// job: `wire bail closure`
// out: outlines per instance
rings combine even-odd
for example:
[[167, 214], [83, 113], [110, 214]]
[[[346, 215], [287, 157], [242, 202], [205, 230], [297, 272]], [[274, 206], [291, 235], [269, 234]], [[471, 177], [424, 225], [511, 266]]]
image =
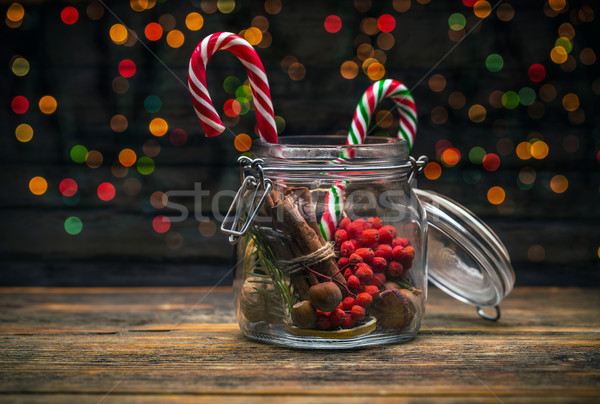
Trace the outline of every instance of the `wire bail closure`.
[[[240, 237], [246, 234], [257, 215], [268, 194], [273, 189], [273, 184], [271, 180], [264, 177], [263, 166], [264, 161], [261, 159], [251, 159], [245, 156], [241, 156], [238, 160], [242, 178], [242, 183], [234, 198], [224, 219], [221, 226], [221, 232], [229, 235], [229, 242], [233, 245], [239, 241]], [[242, 216], [244, 211], [244, 207], [249, 199], [250, 204], [247, 209], [248, 213], [244, 221]], [[263, 190], [262, 197], [257, 201], [260, 190]], [[226, 228], [227, 222], [232, 222], [230, 228]]]
[[416, 159], [410, 155], [409, 160], [412, 168], [408, 179], [408, 183], [412, 185], [415, 175], [422, 172], [429, 161], [429, 158], [425, 155], [421, 155]]

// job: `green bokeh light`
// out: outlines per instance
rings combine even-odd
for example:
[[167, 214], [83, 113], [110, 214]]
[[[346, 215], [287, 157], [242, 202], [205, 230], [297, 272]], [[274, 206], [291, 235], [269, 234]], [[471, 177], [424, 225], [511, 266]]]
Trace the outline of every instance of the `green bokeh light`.
[[519, 96], [516, 92], [512, 91], [508, 91], [503, 94], [502, 99], [502, 105], [507, 109], [515, 109], [519, 104]]
[[70, 216], [72, 217], [67, 218], [64, 223], [64, 227], [66, 232], [71, 235], [75, 235], [79, 234], [82, 230], [82, 223], [81, 219], [75, 216]]
[[154, 113], [159, 112], [162, 107], [162, 102], [160, 98], [158, 96], [154, 95], [150, 95], [145, 98], [144, 102], [144, 106], [147, 112], [152, 113]]
[[242, 97], [248, 99], [248, 100], [252, 98], [252, 92], [249, 86], [245, 85], [239, 85], [235, 91], [235, 95], [237, 99], [238, 98]]
[[477, 146], [472, 148], [471, 148], [468, 155], [470, 161], [474, 164], [481, 164], [486, 154], [486, 151], [481, 147]]
[[486, 64], [487, 69], [492, 72], [498, 72], [503, 69], [504, 62], [502, 56], [501, 56], [497, 54], [490, 54], [486, 59], [485, 65]]
[[564, 48], [568, 55], [572, 50], [573, 48], [571, 41], [568, 38], [564, 37], [559, 37], [555, 42], [555, 46], [560, 46]]
[[536, 94], [534, 90], [529, 87], [523, 87], [523, 88], [519, 90], [518, 94], [519, 98], [521, 104], [526, 106], [530, 105], [534, 102], [536, 98]]
[[137, 160], [136, 167], [139, 173], [143, 175], [147, 175], [152, 173], [153, 172], [155, 168], [155, 164], [153, 160], [149, 157], [147, 156], [142, 156]]
[[455, 31], [459, 31], [463, 29], [465, 27], [466, 23], [466, 18], [460, 13], [454, 13], [449, 17], [448, 22], [450, 28]]
[[77, 145], [72, 148], [70, 152], [70, 156], [73, 161], [77, 163], [81, 163], [85, 162], [88, 152], [87, 148], [85, 146], [81, 145]]
[[242, 96], [243, 97], [237, 97], [236, 99], [240, 104], [241, 108], [240, 115], [244, 115], [249, 112], [250, 108], [250, 104], [248, 99], [246, 97]]
[[237, 77], [233, 76], [229, 76], [224, 80], [223, 85], [224, 90], [229, 94], [233, 94], [236, 93], [236, 90], [241, 84], [240, 80]]
[[275, 116], [275, 120], [277, 132], [279, 134], [283, 132], [285, 130], [286, 126], [286, 122], [284, 118], [280, 116]]

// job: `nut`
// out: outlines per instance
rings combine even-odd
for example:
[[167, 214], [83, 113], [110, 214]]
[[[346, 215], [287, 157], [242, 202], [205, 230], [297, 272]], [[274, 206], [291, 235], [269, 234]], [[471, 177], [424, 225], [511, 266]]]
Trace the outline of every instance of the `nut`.
[[316, 326], [317, 322], [317, 314], [316, 310], [313, 306], [309, 300], [305, 300], [295, 304], [292, 308], [291, 315], [293, 321], [295, 325], [301, 328], [312, 328]]
[[336, 308], [342, 301], [342, 294], [338, 286], [332, 282], [325, 282], [310, 287], [309, 294], [310, 301], [315, 308], [324, 312], [330, 312]]

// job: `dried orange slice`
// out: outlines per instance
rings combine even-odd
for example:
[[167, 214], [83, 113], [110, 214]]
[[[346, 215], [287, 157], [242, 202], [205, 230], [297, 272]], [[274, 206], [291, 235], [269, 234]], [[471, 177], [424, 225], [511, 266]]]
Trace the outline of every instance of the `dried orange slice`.
[[307, 329], [298, 328], [298, 327], [290, 325], [286, 325], [288, 330], [293, 334], [303, 336], [310, 336], [331, 339], [348, 339], [369, 334], [375, 329], [377, 320], [372, 318], [364, 324], [350, 329], [345, 329], [330, 331]]

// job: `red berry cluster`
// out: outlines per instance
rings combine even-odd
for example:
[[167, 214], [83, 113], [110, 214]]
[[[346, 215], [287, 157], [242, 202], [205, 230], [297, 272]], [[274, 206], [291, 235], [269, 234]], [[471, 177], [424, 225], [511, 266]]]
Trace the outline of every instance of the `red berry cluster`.
[[405, 277], [406, 273], [411, 267], [415, 252], [408, 238], [397, 237], [395, 227], [388, 225], [383, 225], [381, 218], [376, 217], [367, 219], [359, 219], [352, 221], [347, 217], [341, 221], [335, 234], [336, 249], [339, 256], [338, 266], [346, 279], [349, 294], [333, 312], [322, 312], [317, 310], [317, 323], [320, 328], [326, 330], [334, 327], [351, 328], [366, 316], [366, 310], [374, 300], [378, 299], [380, 291], [385, 290], [385, 281], [395, 278]]

